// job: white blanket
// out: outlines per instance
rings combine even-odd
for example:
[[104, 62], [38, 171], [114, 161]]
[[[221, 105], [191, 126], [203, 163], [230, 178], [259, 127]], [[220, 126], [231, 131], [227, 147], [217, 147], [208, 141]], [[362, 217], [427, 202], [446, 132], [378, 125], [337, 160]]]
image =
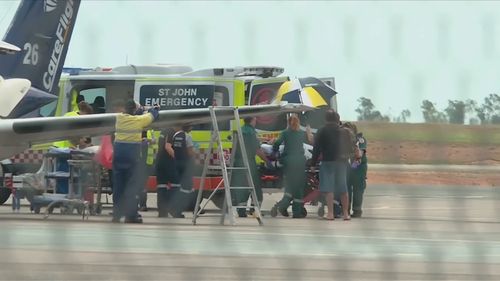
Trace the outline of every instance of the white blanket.
[[[304, 149], [304, 153], [306, 160], [308, 160], [312, 158], [312, 152], [313, 146], [305, 143], [303, 145]], [[273, 151], [273, 145], [269, 144], [261, 144], [261, 148], [264, 152], [267, 155], [271, 155]], [[280, 154], [283, 153], [284, 147], [284, 145], [281, 145], [279, 149]]]

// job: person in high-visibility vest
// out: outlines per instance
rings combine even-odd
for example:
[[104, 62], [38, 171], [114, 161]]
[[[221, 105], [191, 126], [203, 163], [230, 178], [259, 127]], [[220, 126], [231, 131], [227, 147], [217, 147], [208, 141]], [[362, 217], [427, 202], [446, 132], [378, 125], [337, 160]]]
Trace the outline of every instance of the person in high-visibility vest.
[[160, 136], [160, 132], [158, 131], [152, 130], [148, 130], [146, 136], [149, 145], [148, 146], [147, 152], [146, 163], [149, 167], [154, 165], [156, 155], [158, 151], [158, 140]]
[[154, 167], [154, 162], [157, 149], [158, 145], [156, 141], [155, 132], [154, 130], [143, 131], [143, 140], [142, 144], [143, 144], [142, 150], [143, 162], [143, 170], [142, 174], [143, 178], [140, 182], [144, 182], [144, 186], [143, 190], [139, 194], [139, 211], [148, 211], [147, 204], [147, 184], [149, 176], [152, 174], [152, 170]]
[[[76, 116], [92, 114], [93, 113], [92, 108], [89, 104], [84, 101], [80, 101], [78, 104], [78, 110], [72, 111], [65, 114], [64, 113], [64, 117], [72, 116]], [[52, 145], [58, 148], [70, 148], [75, 147], [77, 146], [79, 141], [80, 141], [80, 138], [75, 138], [71, 140], [63, 140], [52, 143], [54, 144]]]
[[119, 222], [122, 217], [125, 217], [125, 223], [142, 223], [142, 218], [138, 212], [138, 205], [137, 198], [138, 192], [142, 186], [140, 181], [142, 177], [140, 175], [141, 170], [140, 167], [142, 159], [142, 131], [159, 117], [159, 107], [156, 106], [148, 110], [148, 114], [136, 115], [138, 107], [133, 99], [126, 102], [122, 113], [116, 116], [113, 162], [113, 202], [114, 206], [113, 211], [113, 222]]
[[[63, 149], [70, 148], [79, 148], [81, 139], [88, 139], [84, 137], [76, 137], [67, 140], [63, 140], [52, 143], [52, 146]], [[80, 101], [78, 104], [78, 109], [74, 111], [69, 112], [64, 115], [65, 117], [72, 116], [78, 116], [83, 115], [92, 114], [92, 108], [89, 104], [84, 101]], [[56, 193], [67, 194], [69, 190], [69, 184], [67, 180], [59, 178], [61, 179], [56, 179]], [[57, 171], [69, 172], [69, 166], [66, 158], [59, 161], [57, 161]], [[88, 144], [92, 141], [88, 140]]]

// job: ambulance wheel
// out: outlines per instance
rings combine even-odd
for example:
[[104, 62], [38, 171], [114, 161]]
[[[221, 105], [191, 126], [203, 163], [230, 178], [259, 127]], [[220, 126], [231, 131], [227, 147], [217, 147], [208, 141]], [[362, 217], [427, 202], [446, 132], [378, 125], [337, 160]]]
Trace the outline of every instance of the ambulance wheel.
[[224, 205], [225, 195], [225, 193], [223, 192], [218, 192], [212, 196], [211, 200], [217, 208], [222, 209]]
[[7, 201], [11, 194], [11, 189], [5, 187], [1, 187], [0, 190], [0, 205], [4, 204]]
[[270, 211], [271, 217], [277, 217], [278, 213], [278, 209], [277, 206], [273, 206], [271, 210]]
[[318, 215], [319, 217], [323, 217], [325, 212], [324, 207], [325, 206], [322, 206], [318, 208]]

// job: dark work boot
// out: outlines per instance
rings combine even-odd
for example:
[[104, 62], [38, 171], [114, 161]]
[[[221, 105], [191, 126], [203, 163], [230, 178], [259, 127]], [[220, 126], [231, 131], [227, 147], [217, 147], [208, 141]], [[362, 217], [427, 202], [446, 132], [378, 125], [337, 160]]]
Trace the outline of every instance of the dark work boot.
[[130, 216], [126, 216], [125, 219], [125, 223], [143, 223], [143, 219], [141, 214], [137, 213], [134, 215]]
[[172, 210], [172, 211], [168, 213], [174, 218], [184, 218], [186, 217], [182, 214], [183, 213], [175, 210]]
[[177, 213], [179, 214], [174, 214], [172, 215], [174, 219], [175, 218], [185, 218], [185, 216], [181, 213]]
[[305, 208], [304, 209], [303, 203], [297, 203], [295, 202], [292, 204], [292, 208], [293, 218], [305, 218], [307, 214]]
[[278, 210], [281, 215], [285, 217], [289, 217], [289, 212], [288, 214], [287, 208], [284, 208], [278, 207]]
[[167, 208], [167, 212], [174, 218], [184, 218], [186, 217], [182, 214], [182, 210], [175, 201], [170, 201], [169, 205]]
[[307, 217], [303, 214], [295, 214], [291, 217], [294, 218], [304, 218]]
[[247, 217], [247, 213], [245, 208], [238, 208], [237, 210], [238, 216], [244, 218], [242, 217]]
[[282, 199], [276, 204], [278, 211], [281, 215], [285, 217], [289, 217], [289, 214], [287, 210], [292, 200], [292, 198], [289, 194], [285, 193]]
[[362, 217], [362, 211], [358, 211], [357, 210], [353, 211], [353, 212], [351, 216], [353, 218], [358, 218]]
[[125, 223], [136, 223], [140, 224], [144, 222], [143, 221], [142, 217], [138, 216], [136, 217], [129, 217], [125, 219]]

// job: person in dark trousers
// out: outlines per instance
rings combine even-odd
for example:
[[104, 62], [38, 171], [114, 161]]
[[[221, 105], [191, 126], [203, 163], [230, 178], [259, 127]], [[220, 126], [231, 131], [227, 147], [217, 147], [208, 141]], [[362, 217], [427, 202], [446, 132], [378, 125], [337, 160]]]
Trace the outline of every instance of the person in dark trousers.
[[[149, 177], [150, 173], [150, 167], [147, 163], [147, 157], [148, 149], [150, 144], [147, 135], [147, 131], [143, 131], [142, 134], [141, 152], [140, 167], [140, 172], [138, 172], [140, 176], [139, 182], [142, 184], [143, 188], [139, 190], [138, 197], [138, 207], [140, 211], [148, 211], [147, 204], [147, 181]], [[140, 107], [137, 113], [136, 111], [136, 115], [141, 115], [142, 113]]]
[[366, 188], [366, 181], [368, 165], [368, 161], [366, 153], [367, 143], [362, 133], [358, 132], [355, 124], [353, 128], [356, 138], [355, 154], [351, 162], [348, 180], [348, 188], [350, 201], [352, 208], [352, 212], [351, 216], [355, 218], [362, 216], [362, 208], [363, 198], [364, 192]]
[[192, 208], [195, 202], [192, 179], [193, 179], [195, 165], [194, 156], [195, 158], [194, 145], [191, 135], [189, 134], [192, 128], [192, 125], [185, 125], [173, 135], [173, 147], [175, 158], [175, 165], [179, 179], [180, 187], [174, 196], [174, 212], [173, 216], [179, 218], [183, 218], [182, 212]]
[[125, 217], [125, 223], [142, 223], [142, 218], [138, 212], [138, 208], [137, 195], [142, 186], [140, 181], [141, 177], [138, 173], [140, 172], [142, 148], [142, 131], [159, 117], [159, 108], [156, 106], [148, 110], [148, 114], [138, 115], [134, 115], [137, 111], [137, 106], [134, 100], [128, 100], [124, 106], [123, 113], [116, 115], [113, 161], [113, 222], [119, 222], [122, 217]]
[[[260, 141], [258, 140], [255, 128], [256, 122], [256, 117], [248, 117], [244, 119], [244, 124], [241, 129], [252, 178], [255, 188], [259, 205], [260, 206], [263, 200], [262, 188], [261, 186], [259, 173], [257, 168], [256, 157], [257, 155], [267, 163], [271, 162], [270, 161], [260, 147]], [[242, 187], [251, 185], [247, 181], [245, 171], [238, 170], [234, 170], [231, 179], [231, 186], [238, 186]], [[235, 205], [240, 206], [246, 206], [250, 194], [250, 190], [235, 190], [234, 195]], [[243, 155], [238, 148], [235, 155], [234, 166], [237, 167], [243, 167]], [[239, 217], [246, 217], [247, 215], [245, 209], [238, 209], [238, 213]]]
[[[348, 209], [350, 215], [352, 201], [352, 196], [350, 186], [350, 178], [351, 164], [353, 160], [354, 162], [355, 156], [354, 154], [356, 150], [356, 128], [354, 124], [350, 122], [344, 122], [340, 121], [340, 127], [346, 131], [349, 136], [350, 144], [352, 148], [351, 150], [347, 150], [347, 154], [342, 155], [342, 159], [349, 159], [346, 163], [347, 167], [346, 180], [348, 187], [349, 202]], [[341, 201], [341, 197], [339, 193], [336, 193], [334, 197], [334, 202], [336, 202], [334, 205], [334, 212], [335, 218], [341, 218], [343, 215], [343, 213]]]
[[172, 207], [172, 195], [179, 191], [180, 186], [178, 173], [176, 165], [175, 154], [173, 147], [173, 137], [178, 128], [170, 128], [162, 131], [159, 140], [159, 149], [157, 155], [156, 171], [157, 179], [157, 195], [158, 217], [167, 217], [169, 212], [174, 217], [178, 217], [182, 216]]
[[288, 119], [288, 128], [280, 134], [280, 136], [277, 141], [273, 144], [273, 152], [277, 153], [281, 144], [284, 144], [284, 149], [280, 160], [284, 166], [285, 186], [285, 192], [282, 199], [277, 204], [278, 210], [283, 216], [288, 217], [289, 215], [287, 209], [291, 201], [293, 201], [292, 208], [293, 218], [302, 218], [306, 216], [303, 210], [304, 201], [303, 201], [306, 178], [305, 165], [306, 161], [304, 153], [304, 143], [313, 144], [313, 137], [309, 125], [307, 128], [307, 132], [300, 130], [300, 120], [296, 114], [292, 114]]
[[326, 110], [325, 117], [326, 124], [317, 132], [313, 149], [312, 162], [313, 165], [318, 162], [320, 155], [322, 156], [320, 168], [320, 191], [325, 194], [328, 212], [325, 219], [330, 220], [334, 220], [334, 193], [340, 193], [341, 202], [343, 211], [343, 216], [344, 220], [350, 220], [349, 209], [348, 211], [349, 200], [347, 191], [347, 173], [348, 159], [343, 156], [348, 154], [351, 148], [350, 141], [350, 137], [347, 130], [340, 128], [340, 116], [334, 110]]

